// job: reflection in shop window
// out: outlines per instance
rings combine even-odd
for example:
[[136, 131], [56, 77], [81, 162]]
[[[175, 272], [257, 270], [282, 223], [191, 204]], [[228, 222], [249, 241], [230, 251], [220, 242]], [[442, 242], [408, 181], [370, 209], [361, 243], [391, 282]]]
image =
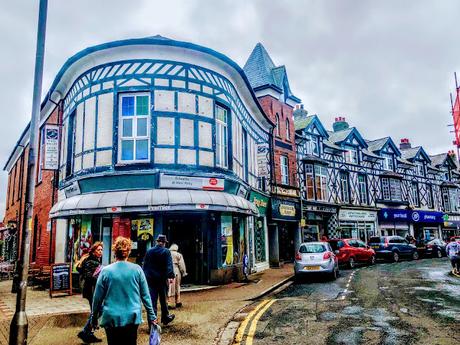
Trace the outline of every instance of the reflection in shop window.
[[222, 264], [222, 268], [233, 264], [233, 245], [232, 216], [230, 215], [222, 214], [221, 219], [221, 242]]
[[254, 241], [255, 255], [255, 259], [256, 263], [266, 262], [265, 240], [265, 238], [264, 217], [258, 217], [255, 222], [254, 233]]

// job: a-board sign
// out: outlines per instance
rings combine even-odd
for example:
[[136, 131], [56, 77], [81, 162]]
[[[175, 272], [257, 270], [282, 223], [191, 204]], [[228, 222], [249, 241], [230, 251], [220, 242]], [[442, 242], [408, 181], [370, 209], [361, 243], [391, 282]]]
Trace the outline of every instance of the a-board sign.
[[72, 271], [70, 263], [59, 263], [51, 265], [50, 280], [50, 297], [57, 293], [62, 294], [67, 294], [72, 295]]

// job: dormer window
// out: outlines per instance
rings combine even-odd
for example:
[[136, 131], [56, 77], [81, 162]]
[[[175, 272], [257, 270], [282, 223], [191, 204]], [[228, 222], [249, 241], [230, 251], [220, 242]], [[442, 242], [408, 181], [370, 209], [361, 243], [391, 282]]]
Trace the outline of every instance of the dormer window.
[[416, 170], [417, 168], [417, 175], [421, 176], [425, 176], [425, 170], [424, 163], [422, 162], [418, 162], [417, 165]]
[[319, 156], [319, 137], [315, 135], [313, 135], [309, 134], [311, 135], [306, 135], [307, 140], [306, 145], [306, 153], [310, 155]]
[[348, 150], [344, 153], [345, 155], [345, 161], [348, 163], [354, 164], [358, 164], [358, 152], [357, 148], [351, 147], [347, 147], [346, 150]]
[[393, 154], [383, 153], [381, 155], [383, 159], [382, 163], [382, 168], [383, 170], [394, 171], [394, 165]]

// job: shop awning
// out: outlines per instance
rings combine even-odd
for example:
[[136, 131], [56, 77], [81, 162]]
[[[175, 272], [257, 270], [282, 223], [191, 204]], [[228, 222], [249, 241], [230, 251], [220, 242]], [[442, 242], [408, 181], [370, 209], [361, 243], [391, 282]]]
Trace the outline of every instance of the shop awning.
[[192, 211], [209, 210], [235, 212], [256, 215], [258, 214], [258, 209], [253, 203], [239, 196], [230, 194], [224, 192], [193, 190], [169, 189], [153, 189], [151, 190], [134, 190], [86, 194], [73, 196], [59, 202], [53, 206], [50, 212], [50, 218], [60, 218], [83, 214], [97, 214], [139, 212], [170, 211]]

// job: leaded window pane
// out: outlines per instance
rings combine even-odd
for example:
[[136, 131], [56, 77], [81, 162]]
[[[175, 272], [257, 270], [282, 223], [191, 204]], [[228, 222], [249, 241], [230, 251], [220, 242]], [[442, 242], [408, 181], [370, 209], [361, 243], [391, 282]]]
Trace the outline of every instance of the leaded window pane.
[[134, 156], [133, 158], [134, 141], [132, 140], [122, 140], [121, 144], [122, 154], [122, 160], [133, 160]]
[[136, 115], [149, 115], [149, 97], [145, 95], [141, 96], [137, 96], [136, 99]]
[[133, 116], [134, 114], [134, 96], [124, 96], [122, 99], [122, 115], [125, 116]]

